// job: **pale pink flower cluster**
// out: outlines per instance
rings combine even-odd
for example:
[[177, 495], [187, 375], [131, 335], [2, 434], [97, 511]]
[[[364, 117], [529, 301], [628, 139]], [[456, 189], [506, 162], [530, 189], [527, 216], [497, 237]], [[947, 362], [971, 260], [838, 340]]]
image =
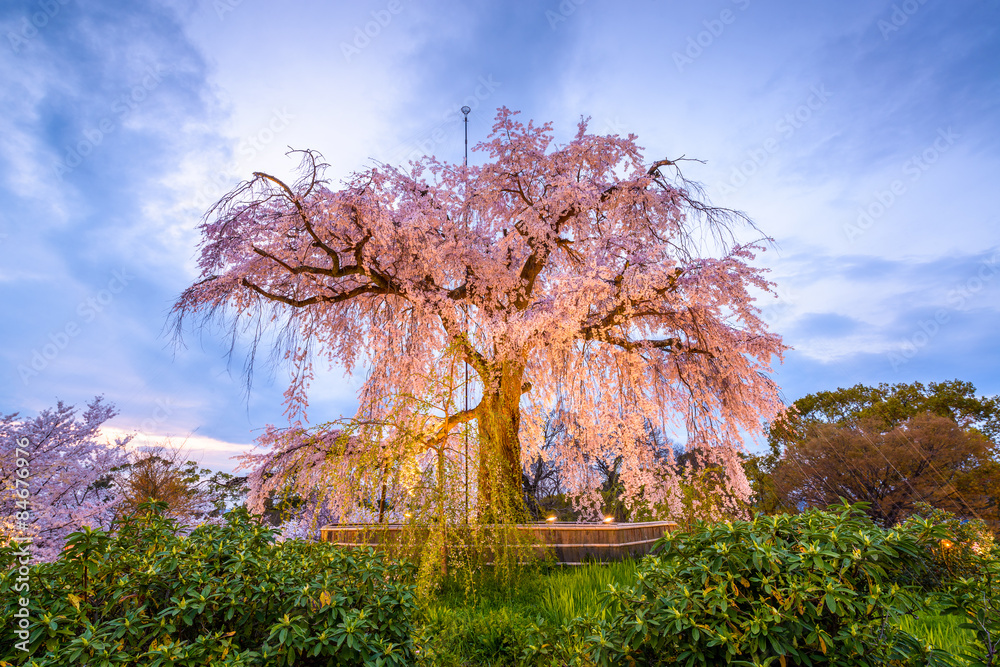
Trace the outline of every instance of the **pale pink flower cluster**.
[[[102, 424], [115, 415], [115, 409], [97, 397], [79, 417], [73, 407], [59, 402], [55, 409], [46, 409], [33, 419], [21, 419], [17, 413], [0, 417], [0, 483], [3, 487], [0, 505], [5, 522], [0, 537], [31, 537], [34, 558], [43, 561], [53, 561], [63, 549], [66, 536], [82, 527], [109, 528], [120, 498], [111, 478], [112, 469], [127, 462], [125, 446], [130, 438], [118, 439], [113, 443], [102, 441], [99, 431]], [[26, 458], [28, 501], [27, 532], [19, 531], [18, 513], [25, 510], [16, 503], [21, 499], [15, 492], [22, 487], [15, 483], [19, 469], [16, 463], [18, 458]]]
[[[593, 459], [621, 455], [626, 503], [657, 502], [677, 509], [679, 477], [647, 444], [645, 425], [650, 421], [724, 469], [732, 499], [747, 499], [751, 493], [737, 453], [745, 433], [756, 432], [782, 408], [770, 370], [785, 348], [763, 322], [750, 292], [772, 288], [752, 262], [760, 246], [736, 243], [731, 228], [742, 216], [706, 205], [670, 160], [646, 165], [634, 136], [592, 136], [583, 120], [572, 142], [554, 147], [551, 126], [519, 123], [514, 112], [501, 108], [489, 139], [475, 148], [488, 158], [482, 166], [465, 167], [427, 158], [404, 169], [381, 165], [350, 177], [338, 190], [324, 182], [318, 154], [305, 152], [302, 179], [290, 185], [268, 174], [258, 174], [213, 208], [202, 227], [201, 280], [183, 293], [175, 307], [177, 329], [188, 314], [228, 317], [235, 335], [279, 327], [278, 349], [293, 369], [286, 396], [290, 419], [303, 420], [316, 356], [351, 372], [364, 368], [355, 432], [329, 429], [317, 440], [300, 429], [271, 429], [260, 439], [266, 450], [243, 461], [253, 469], [251, 500], [259, 510], [264, 498], [294, 477], [299, 490], [317, 494], [337, 518], [367, 513], [384, 485], [393, 500], [432, 480], [444, 457], [448, 470], [465, 471], [463, 425], [472, 427], [472, 490], [475, 498], [480, 451], [489, 451], [483, 420], [492, 419], [515, 430], [522, 461], [539, 454], [557, 459], [579, 503], [596, 515], [599, 503]], [[573, 435], [543, 452], [543, 424], [554, 409]], [[447, 491], [457, 507], [467, 480], [448, 474]], [[470, 368], [470, 409], [464, 409], [463, 362]]]

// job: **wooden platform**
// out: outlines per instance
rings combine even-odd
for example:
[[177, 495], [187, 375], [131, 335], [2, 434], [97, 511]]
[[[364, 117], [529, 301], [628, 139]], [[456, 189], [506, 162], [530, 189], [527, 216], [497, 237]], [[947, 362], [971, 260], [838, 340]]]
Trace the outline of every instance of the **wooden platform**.
[[[517, 530], [529, 532], [547, 550], [552, 552], [557, 562], [570, 565], [593, 561], [616, 561], [628, 558], [639, 558], [649, 552], [657, 539], [676, 527], [677, 523], [666, 521], [657, 522], [594, 524], [561, 522], [517, 525]], [[374, 546], [399, 544], [404, 528], [402, 524], [343, 524], [325, 526], [320, 530], [321, 540], [344, 546]]]

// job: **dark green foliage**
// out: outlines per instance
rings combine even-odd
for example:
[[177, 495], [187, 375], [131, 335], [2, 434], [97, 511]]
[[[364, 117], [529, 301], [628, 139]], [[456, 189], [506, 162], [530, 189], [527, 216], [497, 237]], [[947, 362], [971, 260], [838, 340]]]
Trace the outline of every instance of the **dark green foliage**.
[[[658, 553], [642, 560], [635, 585], [609, 592], [609, 602], [620, 607], [618, 617], [577, 628], [590, 634], [584, 638], [593, 664], [684, 665], [840, 665], [849, 666], [944, 662], [948, 656], [942, 652], [926, 652], [917, 640], [896, 627], [901, 616], [921, 608], [921, 601], [910, 591], [896, 583], [906, 569], [921, 567], [921, 546], [914, 532], [885, 531], [874, 525], [859, 507], [844, 506], [835, 512], [811, 510], [800, 515], [760, 516], [749, 522], [699, 523], [691, 531], [672, 534], [660, 540]], [[928, 525], [922, 539], [935, 539], [940, 530]], [[533, 657], [543, 664], [552, 664], [539, 646]]]
[[993, 667], [1000, 664], [1000, 561], [995, 556], [984, 559], [980, 575], [972, 579], [963, 577], [956, 581], [944, 597], [949, 606], [948, 611], [963, 617], [966, 621], [961, 627], [974, 631], [977, 637], [977, 645], [970, 646], [963, 654], [972, 666]]
[[[0, 636], [1, 659], [20, 665], [30, 656], [37, 665], [305, 665], [409, 665], [417, 659], [411, 622], [416, 608], [410, 566], [391, 563], [373, 551], [347, 552], [328, 545], [290, 540], [276, 544], [275, 532], [254, 522], [243, 509], [227, 513], [225, 526], [202, 525], [187, 536], [178, 536], [176, 523], [162, 515], [163, 503], [144, 504], [137, 515], [125, 519], [114, 535], [86, 529], [69, 537], [67, 548], [55, 563], [30, 566], [31, 625], [28, 654], [15, 649], [12, 631]], [[12, 629], [18, 596], [13, 590], [15, 572], [12, 547], [0, 549], [2, 626]]]
[[941, 592], [949, 590], [954, 582], [961, 578], [981, 579], [986, 573], [987, 565], [995, 559], [993, 555], [997, 548], [995, 537], [983, 521], [977, 519], [967, 520], [960, 519], [950, 512], [922, 503], [916, 503], [917, 512], [898, 527], [905, 532], [918, 531], [927, 523], [940, 527], [943, 532], [939, 540], [928, 540], [923, 542], [923, 558], [926, 566], [920, 571], [918, 580], [914, 582], [920, 586], [924, 592]]
[[[203, 526], [187, 537], [177, 536], [174, 523], [146, 504], [143, 514], [125, 522], [116, 535], [86, 530], [73, 535], [69, 548], [55, 564], [31, 566], [31, 657], [40, 665], [503, 665], [667, 665], [921, 665], [946, 664], [948, 655], [925, 647], [898, 626], [915, 627], [909, 611], [931, 620], [943, 607], [923, 608], [927, 590], [963, 617], [980, 641], [963, 640], [954, 624], [947, 626], [972, 664], [996, 667], [1000, 636], [1000, 574], [995, 557], [972, 550], [967, 567], [951, 561], [942, 570], [955, 576], [925, 590], [913, 586], [929, 577], [941, 539], [977, 545], [973, 526], [929, 509], [891, 532], [877, 527], [856, 507], [711, 525], [700, 523], [661, 542], [658, 554], [639, 563], [530, 572], [514, 587], [483, 581], [471, 597], [455, 576], [419, 611], [414, 600], [414, 568], [390, 564], [373, 551], [345, 552], [324, 544], [274, 540], [274, 533], [240, 512], [229, 514], [227, 526]], [[17, 572], [10, 548], [0, 551], [3, 625], [12, 629], [18, 594], [12, 590]], [[0, 663], [25, 664], [12, 632], [0, 638]], [[594, 592], [606, 589], [601, 605]]]
[[979, 665], [990, 667], [1000, 664], [1000, 552], [993, 535], [981, 520], [960, 520], [950, 513], [927, 505], [920, 505], [916, 516], [910, 518], [899, 527], [906, 532], [920, 530], [922, 526], [931, 525], [944, 530], [944, 536], [935, 541], [923, 541], [924, 557], [927, 567], [917, 582], [925, 591], [936, 594], [947, 611], [962, 618], [964, 622], [960, 627], [975, 632], [977, 641], [968, 645], [961, 653], [973, 667]]
[[791, 421], [773, 424], [769, 434], [772, 444], [784, 444], [786, 440], [801, 437], [794, 432], [797, 425], [819, 422], [845, 424], [868, 420], [878, 424], [882, 431], [889, 431], [918, 414], [929, 413], [948, 418], [964, 428], [975, 428], [995, 442], [1000, 436], [1000, 397], [977, 397], [973, 383], [957, 380], [932, 382], [925, 387], [921, 382], [890, 384], [884, 383], [874, 387], [859, 384], [852, 387], [810, 394], [795, 401]]

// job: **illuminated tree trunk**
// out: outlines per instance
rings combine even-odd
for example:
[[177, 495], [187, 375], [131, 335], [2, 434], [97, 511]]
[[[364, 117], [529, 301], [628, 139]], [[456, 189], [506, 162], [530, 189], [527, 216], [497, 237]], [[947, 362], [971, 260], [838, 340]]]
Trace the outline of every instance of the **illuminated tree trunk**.
[[519, 433], [520, 421], [520, 398], [523, 391], [522, 384], [525, 364], [520, 362], [502, 362], [496, 370], [495, 376], [498, 381], [484, 393], [478, 422], [480, 449], [478, 474], [479, 516], [483, 521], [522, 521], [525, 514], [523, 499]]
[[[737, 243], [733, 230], [747, 217], [694, 199], [698, 191], [668, 158], [646, 165], [634, 137], [592, 135], [583, 120], [573, 141], [557, 147], [549, 124], [522, 123], [503, 107], [483, 151], [490, 156], [482, 166], [450, 165], [429, 157], [410, 170], [381, 165], [349, 177], [338, 191], [325, 184], [323, 158], [313, 151], [302, 152], [302, 177], [290, 184], [260, 171], [212, 207], [203, 225], [199, 280], [182, 293], [173, 310], [173, 325], [179, 334], [186, 316], [232, 314], [232, 331], [256, 330], [254, 351], [267, 322], [283, 323], [290, 335], [276, 338], [274, 354], [290, 361], [292, 376], [286, 395], [289, 417], [296, 422], [305, 410], [315, 351], [333, 364], [356, 369], [363, 358], [369, 371], [359, 392], [358, 421], [385, 426], [386, 438], [353, 439], [357, 461], [378, 446], [394, 461], [414, 461], [413, 441], [457, 451], [461, 430], [476, 421], [481, 456], [477, 470], [476, 519], [511, 521], [524, 516], [519, 437], [520, 417], [539, 419], [553, 396], [564, 392], [574, 433], [556, 444], [552, 454], [564, 460], [580, 510], [598, 511], [599, 491], [591, 485], [590, 461], [624, 445], [620, 478], [629, 496], [667, 507], [679, 494], [678, 477], [668, 465], [653, 465], [657, 451], [645, 443], [647, 421], [661, 419], [711, 445], [730, 476], [733, 499], [746, 500], [751, 492], [735, 452], [741, 434], [753, 432], [785, 407], [770, 376], [771, 360], [786, 349], [761, 318], [755, 295], [772, 287], [752, 262], [761, 246]], [[339, 514], [363, 514], [355, 491], [377, 480], [356, 480], [348, 458], [328, 457], [317, 443], [295, 443], [292, 433], [270, 429], [262, 442], [271, 450], [244, 459], [255, 470], [250, 505], [260, 509], [285, 472], [310, 484], [312, 469], [334, 483]], [[461, 410], [442, 392], [442, 381], [458, 387], [456, 359], [468, 363], [484, 393], [481, 404]], [[604, 414], [614, 415], [615, 427], [604, 424]], [[458, 498], [459, 484], [445, 487]]]

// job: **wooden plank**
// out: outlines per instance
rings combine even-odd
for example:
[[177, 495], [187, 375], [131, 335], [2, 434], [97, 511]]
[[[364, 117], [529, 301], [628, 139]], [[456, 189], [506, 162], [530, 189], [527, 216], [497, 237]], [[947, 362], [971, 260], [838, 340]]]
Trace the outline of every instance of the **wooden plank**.
[[[588, 559], [597, 560], [619, 560], [627, 556], [639, 557], [649, 552], [653, 544], [668, 531], [677, 527], [675, 522], [643, 522], [632, 524], [602, 524], [554, 523], [519, 525], [517, 529], [530, 532], [540, 544], [537, 548], [541, 551], [552, 551], [560, 563], [567, 564], [578, 563]], [[373, 525], [357, 524], [323, 526], [320, 532], [321, 540], [351, 547], [387, 545], [398, 542], [406, 527], [400, 524]]]

